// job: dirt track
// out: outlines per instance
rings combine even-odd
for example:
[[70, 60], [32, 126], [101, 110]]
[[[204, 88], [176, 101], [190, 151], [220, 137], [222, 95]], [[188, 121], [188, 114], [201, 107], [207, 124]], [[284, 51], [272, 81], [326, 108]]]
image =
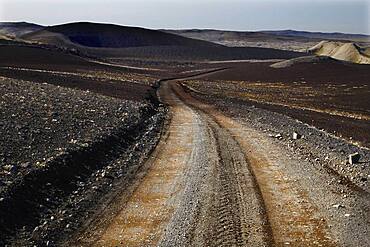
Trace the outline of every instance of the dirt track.
[[[283, 246], [364, 246], [370, 244], [370, 231], [368, 221], [369, 195], [353, 191], [348, 192], [351, 196], [345, 200], [349, 206], [332, 207], [333, 205], [344, 200], [338, 191], [350, 190], [333, 175], [318, 170], [308, 161], [301, 160], [283, 147], [272, 141], [267, 135], [244, 122], [228, 117], [206, 104], [199, 102], [186, 93], [176, 81], [163, 81], [159, 93], [160, 99], [171, 107], [171, 118], [167, 134], [147, 164], [149, 168], [145, 176], [141, 176], [133, 186], [131, 195], [125, 195], [114, 203], [125, 203], [110, 223], [101, 228], [93, 225], [77, 238], [75, 245], [82, 246], [89, 246], [94, 243], [98, 246]], [[325, 183], [329, 180], [333, 181], [329, 186]]]

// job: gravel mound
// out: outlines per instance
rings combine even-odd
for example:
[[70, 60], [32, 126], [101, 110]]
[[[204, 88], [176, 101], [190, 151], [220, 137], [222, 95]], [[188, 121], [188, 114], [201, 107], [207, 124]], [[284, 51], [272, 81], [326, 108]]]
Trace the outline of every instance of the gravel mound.
[[292, 59], [286, 60], [272, 64], [270, 67], [275, 68], [283, 68], [290, 67], [296, 64], [303, 63], [314, 63], [330, 61], [335, 61], [335, 60], [325, 56], [308, 56], [304, 57], [294, 58]]
[[362, 64], [370, 64], [370, 60], [369, 56], [364, 53], [362, 49], [357, 45], [353, 43], [334, 42], [330, 41], [323, 41], [318, 44], [308, 50], [308, 51], [317, 55], [329, 56], [333, 58], [345, 61]]

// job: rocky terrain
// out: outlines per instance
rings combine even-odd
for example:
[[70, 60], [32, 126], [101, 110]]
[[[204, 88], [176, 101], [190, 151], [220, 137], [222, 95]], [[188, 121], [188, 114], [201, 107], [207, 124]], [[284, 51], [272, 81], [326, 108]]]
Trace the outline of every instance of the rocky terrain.
[[[315, 128], [315, 124], [311, 125], [301, 121], [286, 116], [286, 112], [278, 111], [274, 112], [274, 109], [261, 109], [255, 102], [241, 99], [236, 97], [230, 97], [225, 89], [210, 94], [211, 87], [207, 86], [207, 82], [199, 82], [195, 83], [191, 81], [184, 84], [187, 90], [195, 96], [217, 106], [222, 111], [234, 117], [249, 121], [255, 126], [260, 129], [273, 139], [277, 140], [293, 150], [298, 154], [305, 156], [306, 158], [316, 162], [324, 167], [327, 166], [332, 170], [345, 177], [347, 182], [354, 183], [366, 191], [370, 192], [369, 181], [370, 170], [367, 165], [370, 159], [370, 153], [368, 148], [354, 145], [327, 132], [323, 129]], [[349, 164], [348, 156], [356, 152], [360, 153], [362, 162], [359, 164]], [[297, 133], [294, 138], [294, 133]]]
[[[94, 23], [76, 23], [47, 27], [41, 27], [25, 23], [14, 23], [0, 42], [0, 246], [288, 246], [370, 246], [370, 192], [369, 65], [343, 61], [338, 57], [320, 56], [296, 51], [322, 39], [354, 39], [358, 42], [365, 42], [361, 35], [311, 33], [294, 31], [238, 32], [207, 30], [180, 31], [176, 33], [206, 40], [201, 41], [155, 30]], [[365, 52], [354, 44], [350, 49]], [[252, 47], [225, 47], [247, 45]]]
[[229, 66], [229, 69], [205, 76], [199, 83], [195, 82], [195, 86], [201, 85], [204, 91], [217, 95], [225, 95], [231, 98], [240, 99], [265, 109], [276, 111], [290, 116], [344, 138], [348, 141], [365, 147], [369, 146], [368, 126], [369, 109], [368, 88], [367, 75], [369, 71], [367, 65], [354, 65], [340, 62], [330, 59], [315, 59], [307, 57], [303, 59], [296, 59], [275, 63], [239, 63], [219, 64], [215, 66], [224, 67]]
[[[166, 109], [160, 108], [154, 98], [151, 99], [147, 88], [137, 96], [133, 93], [130, 97], [134, 97], [135, 101], [129, 100], [122, 94], [112, 94], [117, 88], [94, 87], [91, 92], [79, 84], [76, 89], [69, 89], [66, 80], [71, 80], [64, 75], [65, 79], [61, 80], [56, 76], [40, 73], [33, 76], [39, 79], [38, 83], [1, 77], [1, 152], [0, 197], [1, 217], [1, 244], [8, 243], [16, 233], [18, 237], [10, 242], [15, 246], [24, 246], [33, 243], [50, 243], [61, 238], [74, 228], [79, 226], [99, 202], [101, 196], [110, 194], [112, 184], [127, 182], [138, 169], [139, 165], [153, 149], [159, 137]], [[64, 87], [51, 85], [53, 80]], [[81, 79], [77, 76], [76, 82], [81, 84]], [[140, 85], [130, 91], [140, 90]], [[26, 80], [33, 77], [26, 74]]]

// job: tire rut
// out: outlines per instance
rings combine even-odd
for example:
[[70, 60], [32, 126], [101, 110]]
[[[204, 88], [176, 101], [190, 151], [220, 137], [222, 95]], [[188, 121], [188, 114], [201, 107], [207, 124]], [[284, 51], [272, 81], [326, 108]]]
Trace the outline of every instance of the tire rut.
[[[212, 226], [213, 234], [214, 246], [245, 246], [248, 242], [252, 242], [253, 237], [250, 231], [250, 220], [245, 206], [247, 203], [245, 199], [246, 182], [249, 178], [245, 178], [243, 170], [247, 167], [245, 158], [237, 144], [228, 134], [213, 122], [209, 122], [215, 137], [217, 146], [216, 146], [219, 157], [219, 161], [216, 168], [217, 175], [214, 181], [214, 189], [219, 192], [214, 198], [211, 213], [215, 218]], [[252, 186], [252, 193], [256, 193], [254, 183]]]
[[322, 211], [317, 208], [314, 201], [309, 197], [305, 188], [296, 180], [287, 177], [287, 167], [285, 163], [293, 164], [292, 162], [279, 154], [280, 149], [271, 145], [270, 141], [263, 138], [259, 132], [238, 124], [233, 120], [216, 111], [211, 106], [201, 102], [184, 92], [182, 86], [174, 86], [177, 93], [186, 102], [194, 108], [205, 113], [210, 118], [219, 125], [222, 130], [227, 131], [240, 146], [242, 150], [245, 154], [255, 179], [260, 188], [266, 210], [264, 213], [269, 219], [271, 232], [271, 245], [282, 246], [290, 244], [300, 244], [297, 246], [337, 246], [336, 242], [326, 222]]
[[[188, 106], [196, 111], [207, 126], [209, 135], [213, 141], [212, 146], [215, 150], [216, 158], [217, 162], [214, 162], [213, 172], [209, 175], [213, 177], [211, 180], [212, 198], [206, 208], [200, 209], [206, 212], [201, 216], [208, 219], [202, 223], [206, 226], [199, 227], [206, 230], [204, 242], [208, 246], [269, 246], [273, 243], [271, 231], [268, 221], [262, 197], [259, 188], [252, 171], [242, 150], [238, 143], [228, 131], [220, 126], [214, 119], [205, 112], [198, 109], [191, 105]], [[184, 102], [187, 102], [177, 92], [176, 94]], [[176, 93], [176, 88], [171, 89]]]

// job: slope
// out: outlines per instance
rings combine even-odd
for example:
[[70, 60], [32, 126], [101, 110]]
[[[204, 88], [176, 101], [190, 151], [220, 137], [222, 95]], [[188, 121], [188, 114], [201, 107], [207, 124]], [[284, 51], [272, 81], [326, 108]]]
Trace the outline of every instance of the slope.
[[0, 22], [0, 35], [8, 36], [16, 38], [26, 34], [29, 33], [37, 31], [43, 28], [44, 27], [36, 24], [24, 22]]
[[217, 45], [206, 42], [190, 39], [171, 34], [164, 33], [159, 31], [136, 27], [129, 27], [110, 24], [105, 24], [82, 22], [48, 27], [39, 31], [24, 36], [21, 38], [28, 40], [51, 44], [61, 44], [81, 46], [97, 48], [124, 48], [131, 47], [154, 46], [171, 46], [175, 45], [186, 46], [202, 46], [213, 47]]

